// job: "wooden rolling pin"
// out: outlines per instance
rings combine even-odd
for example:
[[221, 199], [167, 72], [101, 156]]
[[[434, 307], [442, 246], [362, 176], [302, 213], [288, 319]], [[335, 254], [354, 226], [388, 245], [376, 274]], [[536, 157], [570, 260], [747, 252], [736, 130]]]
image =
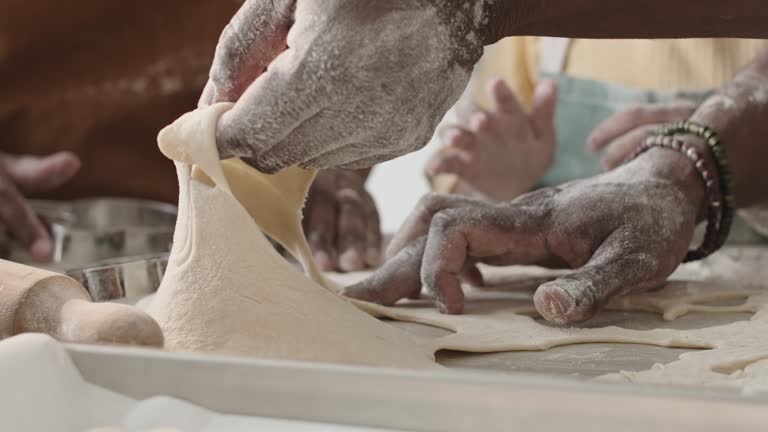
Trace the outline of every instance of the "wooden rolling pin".
[[6, 338], [20, 333], [33, 332], [45, 333], [61, 341], [78, 343], [99, 344], [124, 344], [163, 347], [163, 334], [158, 324], [147, 314], [132, 306], [110, 303], [92, 303], [89, 293], [83, 286], [68, 276], [0, 259], [0, 338]]

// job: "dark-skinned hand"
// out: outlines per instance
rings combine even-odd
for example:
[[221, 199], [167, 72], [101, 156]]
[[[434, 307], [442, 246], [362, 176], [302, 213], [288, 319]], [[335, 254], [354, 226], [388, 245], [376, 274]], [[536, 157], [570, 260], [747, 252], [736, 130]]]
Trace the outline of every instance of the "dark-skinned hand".
[[304, 211], [303, 227], [315, 260], [320, 269], [324, 271], [357, 271], [380, 264], [381, 236], [378, 212], [374, 200], [365, 188], [365, 173], [340, 169], [321, 170], [311, 187]]
[[573, 273], [539, 286], [534, 298], [537, 311], [549, 321], [560, 324], [575, 323], [589, 319], [615, 295], [659, 286], [681, 261], [687, 251], [705, 190], [692, 165], [682, 155], [670, 150], [656, 148], [617, 170], [592, 178], [532, 192], [509, 202], [495, 205], [451, 195], [430, 195], [424, 198], [392, 242], [387, 254], [391, 259], [369, 278], [345, 289], [345, 295], [390, 306], [402, 298], [418, 296], [422, 286], [433, 295], [437, 308], [444, 313], [462, 313], [464, 298], [460, 283], [462, 279], [475, 284], [482, 282], [475, 264], [564, 266], [575, 269]]
[[[535, 293], [534, 300], [538, 312], [549, 321], [562, 324], [575, 323], [588, 319], [614, 296], [660, 285], [682, 260], [691, 241], [694, 226], [705, 214], [704, 182], [691, 161], [678, 151], [656, 147], [614, 170], [595, 177], [531, 193], [505, 204], [490, 205], [451, 196], [430, 196], [416, 210], [390, 246], [391, 260], [370, 278], [345, 290], [348, 296], [389, 305], [402, 298], [419, 295], [422, 285], [433, 293], [439, 310], [449, 313], [462, 313], [463, 295], [459, 282], [462, 278], [481, 284], [474, 263], [484, 262], [494, 265], [527, 264], [553, 265], [564, 264], [576, 270], [571, 274], [541, 285]], [[733, 174], [732, 191], [737, 209], [768, 201], [766, 165], [768, 153], [761, 140], [768, 132], [768, 49], [729, 83], [701, 104], [691, 116], [691, 121], [709, 126], [718, 133]], [[714, 167], [712, 153], [703, 139], [689, 135], [675, 135], [696, 150], [706, 166]]]
[[53, 249], [53, 244], [48, 230], [26, 201], [25, 194], [54, 190], [70, 179], [79, 169], [80, 161], [74, 154], [67, 152], [60, 152], [45, 157], [25, 156], [18, 156], [0, 153], [0, 224], [0, 250], [5, 257], [9, 252], [10, 242], [14, 241], [25, 247], [33, 258], [40, 261], [50, 260]]
[[262, 172], [270, 173], [295, 165], [311, 168], [364, 168], [418, 149], [426, 144], [440, 119], [462, 93], [489, 37], [492, 2], [476, 0], [458, 2], [437, 0], [248, 0], [221, 35], [210, 74], [210, 79], [201, 99], [203, 105], [224, 101], [236, 102], [234, 108], [223, 115], [219, 122], [217, 141], [222, 158], [238, 156]]

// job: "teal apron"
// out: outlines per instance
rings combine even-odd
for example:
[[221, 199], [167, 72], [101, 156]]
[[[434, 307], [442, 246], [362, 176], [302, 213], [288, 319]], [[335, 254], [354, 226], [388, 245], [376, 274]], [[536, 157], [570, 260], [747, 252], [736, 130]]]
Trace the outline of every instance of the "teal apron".
[[[541, 59], [540, 72], [542, 77], [555, 80], [558, 85], [558, 97], [555, 118], [557, 136], [555, 160], [552, 166], [541, 180], [540, 186], [549, 186], [596, 175], [602, 172], [600, 161], [602, 154], [589, 152], [585, 146], [586, 140], [594, 128], [612, 115], [629, 107], [637, 104], [670, 102], [678, 100], [690, 100], [698, 103], [704, 100], [712, 92], [678, 91], [657, 91], [631, 88], [592, 80], [570, 77], [563, 73], [569, 43], [568, 39], [556, 38], [542, 38], [540, 54]], [[751, 229], [741, 218], [736, 217], [728, 244], [743, 244], [768, 243], [768, 241]]]

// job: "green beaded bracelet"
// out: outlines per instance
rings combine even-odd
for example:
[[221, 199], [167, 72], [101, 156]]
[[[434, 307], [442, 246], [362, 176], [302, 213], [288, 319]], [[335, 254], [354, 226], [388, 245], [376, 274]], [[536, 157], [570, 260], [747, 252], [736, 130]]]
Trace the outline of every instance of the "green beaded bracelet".
[[711, 247], [711, 252], [721, 248], [728, 238], [733, 220], [735, 209], [735, 201], [733, 193], [733, 184], [732, 175], [724, 148], [716, 132], [709, 127], [689, 121], [680, 121], [663, 125], [655, 131], [655, 135], [667, 136], [682, 135], [694, 135], [704, 139], [713, 157], [719, 179], [723, 200], [717, 231], [716, 243]]

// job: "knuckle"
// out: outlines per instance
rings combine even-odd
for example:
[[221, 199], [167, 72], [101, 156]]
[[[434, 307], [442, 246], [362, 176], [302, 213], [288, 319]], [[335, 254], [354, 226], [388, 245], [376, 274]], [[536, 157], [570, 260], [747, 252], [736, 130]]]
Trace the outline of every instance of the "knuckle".
[[444, 232], [450, 230], [454, 226], [455, 226], [458, 219], [460, 209], [446, 209], [438, 212], [433, 216], [430, 228], [430, 231], [435, 230], [438, 232]]
[[441, 202], [445, 199], [442, 194], [431, 192], [422, 197], [417, 204], [414, 215], [418, 221], [418, 225], [425, 227], [429, 227], [435, 212], [442, 208]]
[[416, 211], [419, 213], [427, 213], [434, 206], [433, 202], [439, 199], [439, 193], [433, 192], [429, 192], [420, 198], [416, 206]]
[[[626, 258], [636, 270], [639, 278], [651, 278], [656, 276], [666, 268], [663, 267], [670, 267], [664, 265], [657, 254], [646, 252], [635, 252], [633, 253], [629, 253]], [[680, 263], [675, 263], [674, 266], [675, 266]]]

